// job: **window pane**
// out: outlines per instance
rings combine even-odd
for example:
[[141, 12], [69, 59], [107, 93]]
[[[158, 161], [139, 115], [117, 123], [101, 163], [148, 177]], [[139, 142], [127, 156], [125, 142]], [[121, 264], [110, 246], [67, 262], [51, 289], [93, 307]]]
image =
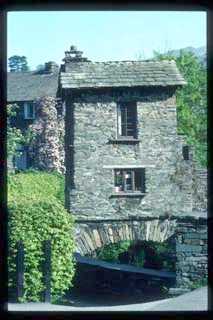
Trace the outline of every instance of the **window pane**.
[[136, 172], [135, 175], [135, 190], [137, 191], [141, 191], [141, 172]]
[[145, 192], [145, 170], [143, 169], [138, 169], [136, 170], [135, 171], [135, 190], [138, 191]]
[[125, 185], [126, 191], [132, 191], [133, 187], [132, 189], [132, 172], [129, 170], [125, 172], [125, 177], [124, 175], [125, 181]]
[[120, 103], [118, 107], [118, 134], [120, 134], [122, 136], [129, 136], [137, 138], [136, 137], [136, 132], [137, 118], [136, 107], [136, 103], [133, 102], [129, 103], [125, 102], [127, 103]]
[[33, 105], [31, 104], [30, 103], [28, 109], [29, 113], [29, 117], [32, 118], [33, 116]]
[[31, 103], [25, 103], [24, 106], [24, 111], [25, 119], [33, 119], [34, 117], [34, 105]]
[[119, 191], [122, 191], [123, 189], [123, 174], [122, 170], [115, 170], [115, 187], [119, 187]]

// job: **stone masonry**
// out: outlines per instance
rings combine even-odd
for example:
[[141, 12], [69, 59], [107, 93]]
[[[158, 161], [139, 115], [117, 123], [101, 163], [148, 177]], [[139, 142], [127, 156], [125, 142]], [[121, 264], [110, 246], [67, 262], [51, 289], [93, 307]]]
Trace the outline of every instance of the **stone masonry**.
[[207, 279], [208, 258], [207, 255], [207, 223], [206, 219], [202, 219], [188, 221], [186, 220], [179, 224], [177, 229], [176, 244], [176, 253], [177, 257], [176, 270], [176, 276], [177, 286], [188, 288], [197, 283], [201, 286], [202, 285], [206, 285]]
[[[62, 96], [66, 108], [65, 129], [65, 160], [66, 174], [65, 197], [66, 207], [76, 220], [76, 236], [77, 250], [84, 255], [94, 255], [95, 250], [107, 244], [125, 240], [151, 240], [160, 242], [165, 241], [174, 235], [176, 243], [176, 261], [177, 287], [191, 288], [193, 282], [207, 277], [206, 218], [206, 202], [202, 200], [206, 194], [205, 179], [203, 173], [195, 171], [192, 149], [184, 156], [183, 147], [187, 147], [183, 136], [177, 135], [177, 117], [175, 93], [178, 86], [185, 84], [184, 80], [178, 71], [174, 62], [137, 62], [129, 61], [119, 62], [93, 63], [82, 57], [82, 52], [78, 52], [76, 48], [72, 47], [66, 52], [65, 63], [61, 69], [60, 81]], [[136, 193], [120, 193], [115, 190], [115, 169], [134, 169], [138, 168], [143, 169], [143, 191]], [[118, 132], [118, 107], [119, 103], [127, 104], [132, 103], [136, 104], [136, 116], [137, 137], [129, 139], [119, 139]], [[199, 177], [200, 185], [196, 183], [195, 175]], [[200, 195], [200, 200], [194, 201]]]
[[[73, 129], [74, 141], [68, 141], [71, 137], [67, 137], [67, 152], [72, 152], [69, 146], [73, 144], [74, 162], [74, 171], [71, 173], [72, 162], [67, 158], [67, 169], [73, 176], [73, 189], [67, 182], [67, 205], [71, 213], [79, 219], [122, 219], [134, 216], [166, 216], [191, 214], [192, 208], [191, 182], [192, 183], [190, 160], [183, 160], [182, 150], [177, 133], [175, 94], [174, 89], [163, 89], [155, 88], [151, 90], [145, 89], [129, 89], [99, 94], [92, 92], [80, 93], [76, 96], [72, 95], [72, 101], [67, 102], [66, 109], [73, 109]], [[146, 191], [145, 195], [136, 197], [121, 197], [114, 195], [114, 183], [113, 168], [122, 165], [133, 167], [137, 165], [145, 167], [145, 185]], [[134, 143], [116, 143], [116, 103], [121, 100], [130, 101], [137, 101], [138, 123], [138, 141]], [[67, 179], [71, 179], [70, 175]]]

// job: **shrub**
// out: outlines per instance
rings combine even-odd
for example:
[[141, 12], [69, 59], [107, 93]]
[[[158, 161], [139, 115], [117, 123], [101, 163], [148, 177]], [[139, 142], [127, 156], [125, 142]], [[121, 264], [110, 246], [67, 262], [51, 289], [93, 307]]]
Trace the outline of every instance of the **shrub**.
[[[9, 257], [9, 288], [14, 289], [16, 285], [15, 274], [16, 243], [19, 241], [23, 242], [25, 250], [24, 294], [22, 301], [41, 301], [41, 295], [44, 289], [44, 285], [42, 279], [42, 263], [44, 260], [42, 245], [44, 240], [50, 240], [52, 249], [52, 258], [51, 289], [52, 301], [56, 300], [64, 294], [67, 289], [71, 287], [75, 266], [73, 258], [74, 247], [73, 236], [73, 218], [64, 208], [62, 204], [57, 198], [58, 190], [49, 192], [51, 188], [47, 188], [48, 183], [46, 178], [52, 174], [30, 172], [32, 173], [16, 174], [9, 177], [9, 199], [8, 203], [9, 219], [8, 223]], [[37, 177], [33, 180], [32, 176]], [[53, 175], [52, 180], [56, 179]]]
[[119, 262], [119, 255], [127, 251], [130, 244], [130, 241], [120, 241], [120, 242], [112, 244], [109, 244], [100, 249], [97, 250], [96, 255], [97, 253], [97, 258], [103, 260], [111, 262]]
[[30, 201], [34, 199], [41, 199], [45, 200], [49, 198], [49, 197], [53, 197], [64, 206], [64, 176], [56, 172], [51, 173], [33, 170], [29, 170], [27, 171], [21, 172], [17, 174], [10, 174], [8, 177], [8, 196], [9, 202], [17, 201], [21, 202], [21, 201], [26, 199], [26, 197]]
[[120, 242], [107, 245], [97, 251], [97, 257], [100, 259], [111, 262], [131, 264], [140, 267], [160, 269], [164, 268], [171, 271], [175, 271], [174, 259], [171, 258], [171, 253], [174, 251], [173, 244], [168, 242], [162, 243], [150, 241], [139, 241], [135, 242], [131, 241], [120, 241]]

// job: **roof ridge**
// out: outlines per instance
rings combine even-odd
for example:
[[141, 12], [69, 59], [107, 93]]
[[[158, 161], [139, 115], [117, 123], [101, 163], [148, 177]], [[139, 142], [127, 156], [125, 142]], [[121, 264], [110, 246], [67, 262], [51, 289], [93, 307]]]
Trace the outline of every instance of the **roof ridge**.
[[76, 63], [85, 64], [100, 64], [117, 63], [124, 63], [124, 62], [139, 63], [149, 62], [160, 63], [165, 62], [170, 63], [174, 63], [175, 61], [174, 59], [170, 60], [166, 59], [158, 61], [156, 60], [150, 59], [146, 59], [148, 60], [117, 60], [101, 61], [94, 61], [78, 62], [73, 62], [73, 64], [78, 64]]

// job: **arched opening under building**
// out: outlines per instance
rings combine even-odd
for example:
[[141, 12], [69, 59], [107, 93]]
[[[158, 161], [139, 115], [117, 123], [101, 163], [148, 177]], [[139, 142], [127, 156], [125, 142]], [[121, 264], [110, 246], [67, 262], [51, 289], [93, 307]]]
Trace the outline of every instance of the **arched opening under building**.
[[73, 292], [80, 294], [81, 297], [89, 298], [93, 301], [106, 303], [106, 299], [109, 304], [126, 303], [146, 302], [170, 297], [168, 289], [175, 286], [175, 272], [176, 258], [175, 237], [174, 235], [162, 242], [138, 240], [125, 240], [115, 243], [111, 243], [104, 246], [85, 256], [83, 260], [77, 265], [77, 271], [75, 279], [75, 288]]

